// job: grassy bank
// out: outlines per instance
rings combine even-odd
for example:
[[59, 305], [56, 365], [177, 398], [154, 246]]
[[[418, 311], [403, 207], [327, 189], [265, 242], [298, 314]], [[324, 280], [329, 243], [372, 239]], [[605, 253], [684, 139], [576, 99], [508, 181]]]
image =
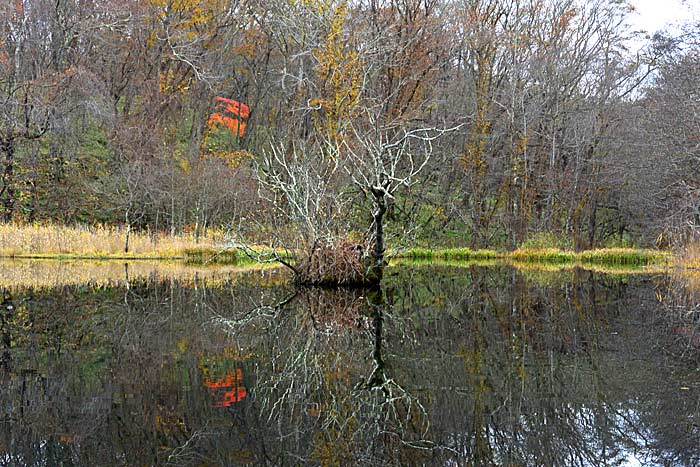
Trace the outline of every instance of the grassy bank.
[[266, 276], [260, 280], [268, 280], [273, 273], [280, 277], [280, 283], [287, 279], [282, 269], [272, 266], [252, 264], [240, 265], [224, 265], [214, 268], [198, 265], [186, 264], [181, 261], [127, 261], [94, 261], [69, 261], [6, 259], [0, 261], [0, 289], [15, 290], [25, 288], [43, 289], [83, 284], [94, 286], [106, 286], [123, 285], [130, 281], [152, 278], [165, 279], [176, 279], [185, 283], [197, 281], [211, 285], [219, 281], [231, 281], [246, 273], [254, 271], [267, 271]]
[[212, 231], [206, 236], [195, 239], [192, 235], [179, 235], [153, 234], [132, 232], [129, 237], [129, 250], [125, 251], [126, 232], [124, 228], [101, 226], [77, 226], [0, 224], [0, 257], [13, 258], [58, 259], [185, 259], [189, 256], [196, 257], [214, 256], [226, 240], [223, 231]]
[[[155, 234], [139, 232], [131, 232], [129, 240], [129, 250], [125, 251], [126, 232], [124, 228], [105, 226], [69, 226], [30, 224], [0, 224], [0, 258], [23, 259], [84, 260], [164, 260], [181, 261], [193, 265], [210, 265], [251, 264], [255, 262], [250, 257], [235, 249], [226, 249], [227, 237], [223, 230], [209, 230], [206, 236], [195, 237], [187, 234], [173, 236], [161, 233]], [[264, 253], [270, 249], [261, 246], [257, 251]]]
[[399, 258], [416, 260], [461, 261], [499, 260], [517, 263], [543, 263], [555, 265], [570, 265], [574, 264], [614, 266], [643, 266], [668, 263], [672, 258], [671, 254], [663, 251], [625, 248], [614, 248], [590, 250], [579, 252], [548, 248], [542, 249], [519, 249], [509, 252], [500, 252], [492, 250], [472, 250], [461, 248], [459, 249], [411, 249], [398, 255]]
[[[126, 230], [116, 227], [73, 227], [53, 225], [26, 224], [0, 224], [0, 257], [11, 258], [60, 259], [66, 260], [75, 259], [120, 259], [181, 260], [191, 264], [228, 264], [251, 263], [250, 259], [238, 251], [225, 249], [226, 235], [222, 230], [212, 230], [204, 237], [195, 238], [190, 235], [169, 236], [165, 234], [131, 233], [129, 241], [129, 252], [124, 251]], [[487, 249], [475, 250], [464, 248], [440, 249], [413, 248], [399, 254], [398, 258], [426, 261], [506, 261], [516, 263], [542, 263], [558, 265], [644, 266], [654, 264], [683, 262], [700, 265], [700, 247], [689, 249], [682, 255], [674, 256], [664, 251], [623, 248], [613, 248], [592, 250], [580, 252], [551, 248], [522, 248], [509, 252], [501, 252]]]
[[435, 249], [417, 248], [413, 248], [397, 254], [397, 258], [428, 261], [431, 260], [456, 261], [479, 261], [500, 259], [503, 255], [497, 251], [484, 249], [480, 250], [473, 250], [465, 248]]

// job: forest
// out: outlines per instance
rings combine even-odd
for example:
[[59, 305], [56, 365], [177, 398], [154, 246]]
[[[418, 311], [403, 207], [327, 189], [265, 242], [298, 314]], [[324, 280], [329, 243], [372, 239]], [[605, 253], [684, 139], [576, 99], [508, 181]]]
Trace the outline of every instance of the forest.
[[700, 466], [700, 0], [647, 1], [646, 5], [695, 7], [696, 17], [658, 31], [640, 31], [641, 0], [7, 0], [0, 2], [0, 466], [479, 467]]
[[129, 235], [205, 238], [212, 232], [253, 253], [260, 244], [310, 261], [330, 250], [336, 259], [361, 251], [382, 262], [385, 249], [453, 247], [507, 251], [526, 245], [577, 251], [603, 247], [686, 247], [693, 244], [700, 216], [700, 24], [689, 23], [676, 32], [650, 35], [629, 26], [635, 8], [620, 0], [272, 0], [261, 2], [250, 0], [16, 0], [0, 6], [0, 222], [11, 226], [78, 226], [122, 229], [129, 251]]

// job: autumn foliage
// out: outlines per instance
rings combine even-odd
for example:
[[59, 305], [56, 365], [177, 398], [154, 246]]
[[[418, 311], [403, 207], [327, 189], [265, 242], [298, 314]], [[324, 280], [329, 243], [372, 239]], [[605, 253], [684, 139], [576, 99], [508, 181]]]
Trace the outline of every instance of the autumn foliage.
[[208, 123], [210, 128], [222, 127], [239, 137], [244, 137], [247, 124], [245, 120], [250, 116], [250, 107], [243, 103], [230, 99], [222, 97], [215, 97], [215, 111], [210, 117]]
[[205, 380], [204, 385], [209, 391], [214, 401], [213, 407], [217, 408], [230, 406], [234, 403], [239, 402], [247, 396], [247, 391], [243, 384], [243, 371], [239, 368], [235, 368], [222, 375], [213, 375], [205, 374]]

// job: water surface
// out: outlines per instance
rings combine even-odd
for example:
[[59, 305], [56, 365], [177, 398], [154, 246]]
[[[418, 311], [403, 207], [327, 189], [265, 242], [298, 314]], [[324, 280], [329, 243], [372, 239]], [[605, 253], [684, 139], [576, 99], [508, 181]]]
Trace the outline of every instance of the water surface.
[[[519, 271], [509, 267], [402, 266], [390, 268], [382, 290], [292, 290], [280, 270], [224, 271], [176, 270], [117, 269], [108, 280], [78, 280], [56, 281], [32, 283], [24, 265], [23, 282], [2, 282], [0, 316], [0, 465], [55, 466], [201, 465], [206, 466], [505, 466], [700, 466], [700, 339], [686, 313], [674, 313], [667, 301], [671, 280], [663, 274], [609, 275], [576, 269], [560, 272]], [[0, 266], [11, 273], [11, 263]]]

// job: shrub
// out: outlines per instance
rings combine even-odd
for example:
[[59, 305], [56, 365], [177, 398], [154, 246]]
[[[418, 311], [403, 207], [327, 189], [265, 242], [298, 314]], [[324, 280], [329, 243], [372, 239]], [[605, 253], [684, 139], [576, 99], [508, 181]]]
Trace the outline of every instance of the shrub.
[[366, 256], [368, 249], [365, 244], [351, 241], [347, 239], [341, 239], [336, 241], [321, 244], [317, 244], [298, 256], [295, 267], [297, 273], [295, 279], [298, 285], [344, 286], [352, 286], [368, 284], [367, 271], [368, 262]]

